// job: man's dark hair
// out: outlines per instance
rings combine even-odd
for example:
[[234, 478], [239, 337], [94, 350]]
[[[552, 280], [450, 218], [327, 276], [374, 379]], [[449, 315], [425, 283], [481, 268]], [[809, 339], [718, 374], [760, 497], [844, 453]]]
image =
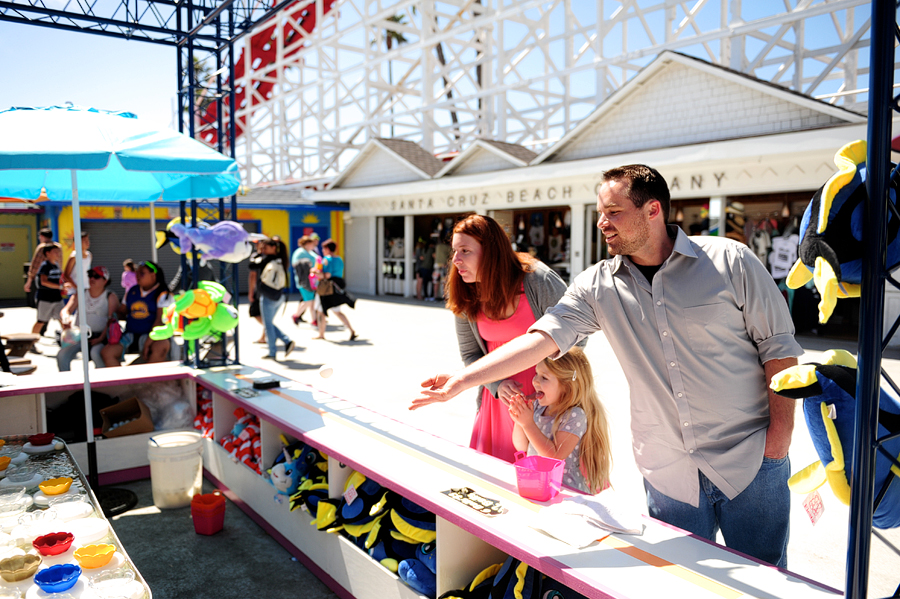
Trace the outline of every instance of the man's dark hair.
[[47, 238], [51, 240], [53, 239], [53, 231], [49, 228], [44, 228], [39, 231], [39, 235], [43, 237]]
[[642, 164], [636, 164], [617, 167], [604, 172], [602, 176], [602, 182], [617, 181], [624, 181], [628, 186], [626, 193], [636, 207], [640, 208], [650, 200], [656, 200], [660, 202], [664, 221], [668, 224], [670, 207], [670, 195], [667, 183], [657, 170]]

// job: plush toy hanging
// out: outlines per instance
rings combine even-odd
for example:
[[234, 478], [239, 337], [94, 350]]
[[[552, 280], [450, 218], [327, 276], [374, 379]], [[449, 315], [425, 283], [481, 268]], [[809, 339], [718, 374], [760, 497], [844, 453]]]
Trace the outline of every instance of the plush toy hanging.
[[[788, 275], [786, 282], [790, 288], [797, 289], [812, 280], [820, 294], [819, 321], [824, 324], [830, 317], [839, 298], [859, 297], [864, 253], [863, 236], [864, 205], [867, 199], [866, 141], [860, 140], [844, 145], [833, 158], [838, 171], [815, 193], [802, 218], [800, 232], [799, 258]], [[887, 271], [893, 270], [900, 262], [900, 241], [897, 234], [900, 227], [900, 220], [889, 210], [887, 216], [888, 243], [887, 252]], [[888, 192], [891, 203], [897, 205], [898, 176], [892, 172], [892, 180]]]
[[232, 221], [222, 221], [210, 227], [193, 227], [183, 225], [179, 222], [171, 227], [171, 232], [179, 239], [180, 247], [183, 253], [191, 252], [195, 246], [207, 261], [214, 259], [231, 263], [238, 263], [249, 257], [253, 250], [251, 239], [265, 239], [263, 235], [248, 233], [239, 223]]
[[[803, 406], [808, 428], [820, 460], [795, 474], [788, 483], [792, 491], [806, 495], [827, 483], [835, 495], [843, 504], [849, 505], [851, 492], [849, 478], [845, 464], [853, 454], [856, 406], [856, 360], [845, 350], [831, 350], [825, 354], [823, 364], [807, 364], [791, 367], [774, 376], [770, 387], [780, 395], [794, 399], [804, 399]], [[891, 483], [873, 514], [873, 526], [883, 529], [900, 527], [900, 481], [889, 481], [891, 477], [900, 476], [900, 468], [879, 450], [875, 462], [875, 489], [877, 494], [887, 483]], [[900, 431], [900, 400], [883, 386], [880, 399], [878, 439]], [[883, 447], [893, 456], [900, 456], [900, 437], [887, 442]]]
[[[181, 242], [178, 236], [171, 230], [175, 225], [181, 225], [181, 217], [171, 219], [167, 225], [165, 231], [156, 231], [156, 248], [161, 248], [168, 243], [170, 248], [177, 254], [186, 253], [181, 250]], [[196, 255], [200, 260], [205, 262], [205, 258], [199, 250], [197, 250], [189, 254], [189, 259], [191, 259]], [[198, 228], [209, 229], [209, 224], [202, 220], [198, 222]]]
[[149, 337], [154, 340], [167, 339], [179, 333], [187, 341], [199, 339], [209, 336], [218, 341], [223, 333], [234, 329], [238, 323], [238, 314], [236, 308], [222, 301], [226, 298], [226, 289], [218, 283], [210, 281], [200, 281], [196, 289], [190, 290], [176, 296], [175, 303], [166, 308], [163, 314], [163, 325], [153, 328]]

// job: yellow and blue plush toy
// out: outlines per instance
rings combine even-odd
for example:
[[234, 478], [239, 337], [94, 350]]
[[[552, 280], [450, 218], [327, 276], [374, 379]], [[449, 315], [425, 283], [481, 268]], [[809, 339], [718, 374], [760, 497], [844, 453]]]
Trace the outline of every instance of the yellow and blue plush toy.
[[[856, 360], [845, 350], [831, 350], [825, 354], [823, 364], [807, 364], [791, 367], [774, 376], [770, 387], [780, 395], [795, 399], [803, 399], [804, 412], [809, 431], [820, 460], [792, 476], [788, 484], [792, 491], [805, 494], [815, 490], [827, 482], [835, 495], [844, 504], [849, 505], [851, 490], [845, 463], [852, 458], [856, 408]], [[882, 529], [900, 527], [900, 481], [891, 481], [889, 477], [900, 476], [900, 468], [879, 450], [875, 462], [875, 488], [876, 494], [888, 483], [888, 489], [873, 514], [873, 526]], [[880, 401], [878, 439], [900, 431], [900, 400], [890, 391], [882, 386]], [[887, 442], [883, 447], [893, 456], [900, 456], [900, 437]]]
[[[802, 218], [800, 230], [799, 258], [788, 275], [785, 283], [792, 289], [798, 289], [813, 280], [821, 298], [819, 305], [819, 321], [824, 324], [830, 317], [839, 298], [859, 297], [864, 254], [863, 235], [864, 206], [867, 196], [866, 141], [859, 140], [845, 145], [835, 154], [834, 161], [838, 171], [815, 193]], [[888, 211], [888, 223], [887, 271], [893, 270], [900, 263], [900, 220]], [[891, 203], [897, 204], [898, 179], [893, 178], [888, 191]]]

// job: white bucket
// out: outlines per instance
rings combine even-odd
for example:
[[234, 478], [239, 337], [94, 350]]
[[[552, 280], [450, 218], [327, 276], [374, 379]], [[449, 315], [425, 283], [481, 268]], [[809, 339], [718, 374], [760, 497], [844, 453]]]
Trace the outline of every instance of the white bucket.
[[195, 494], [201, 493], [202, 481], [202, 436], [195, 432], [171, 432], [152, 436], [148, 442], [148, 456], [150, 467], [153, 502], [156, 507], [163, 509], [189, 506]]

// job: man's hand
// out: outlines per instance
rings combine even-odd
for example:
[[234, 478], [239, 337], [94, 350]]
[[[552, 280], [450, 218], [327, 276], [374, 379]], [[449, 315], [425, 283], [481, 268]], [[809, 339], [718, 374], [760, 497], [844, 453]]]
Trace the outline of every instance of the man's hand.
[[512, 379], [508, 379], [500, 383], [498, 391], [498, 397], [508, 408], [513, 398], [522, 394], [523, 388], [519, 383]]
[[[794, 423], [794, 414], [796, 407], [796, 401], [776, 394], [772, 389], [767, 387], [769, 399], [770, 421], [767, 431], [764, 456], [773, 459], [780, 459], [787, 456], [791, 441]], [[784, 370], [797, 364], [796, 358], [770, 360], [764, 364], [767, 384], [771, 381], [774, 376]]]
[[460, 391], [454, 391], [453, 376], [449, 374], [438, 374], [422, 382], [420, 386], [424, 389], [420, 396], [414, 399], [409, 409], [414, 410], [433, 403], [445, 402], [453, 398]]
[[24, 285], [24, 290], [27, 294], [31, 292], [32, 283], [32, 279], [28, 279]]

